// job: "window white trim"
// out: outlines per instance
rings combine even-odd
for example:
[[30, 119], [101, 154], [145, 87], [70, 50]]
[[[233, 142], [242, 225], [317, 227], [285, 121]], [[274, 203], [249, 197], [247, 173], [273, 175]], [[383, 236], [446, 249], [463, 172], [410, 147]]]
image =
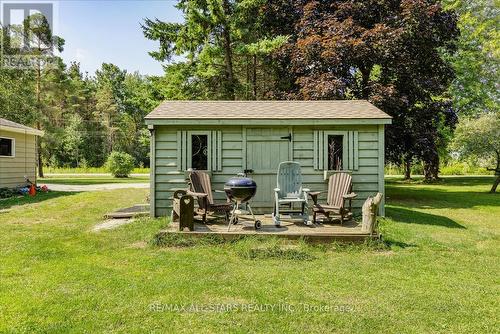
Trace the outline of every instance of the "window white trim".
[[342, 170], [347, 171], [355, 171], [359, 170], [359, 134], [357, 130], [341, 130], [343, 131], [313, 130], [313, 166], [314, 170], [319, 170], [328, 171], [328, 135], [339, 135], [343, 136], [343, 143]]
[[207, 135], [208, 145], [207, 149], [208, 151], [208, 166], [207, 171], [212, 172], [218, 172], [222, 171], [222, 131], [220, 130], [205, 131], [201, 130], [193, 130], [189, 131], [183, 130], [179, 130], [177, 133], [177, 148], [176, 165], [178, 171], [186, 171], [192, 167], [192, 159], [191, 154], [192, 146], [192, 135]]
[[324, 170], [329, 170], [328, 161], [329, 163], [328, 154], [328, 136], [333, 135], [342, 136], [342, 146], [343, 144], [342, 153], [342, 170], [347, 170], [349, 165], [348, 158], [348, 131], [324, 131], [323, 148], [323, 154]]
[[6, 139], [11, 140], [11, 149], [12, 155], [9, 156], [5, 155], [0, 155], [0, 158], [15, 158], [16, 154], [16, 143], [15, 138], [8, 137], [2, 136], [0, 136], [0, 139]]
[[212, 169], [212, 144], [211, 131], [188, 131], [187, 134], [187, 169], [192, 168], [192, 136], [195, 135], [206, 135], [207, 137], [207, 171], [211, 171]]

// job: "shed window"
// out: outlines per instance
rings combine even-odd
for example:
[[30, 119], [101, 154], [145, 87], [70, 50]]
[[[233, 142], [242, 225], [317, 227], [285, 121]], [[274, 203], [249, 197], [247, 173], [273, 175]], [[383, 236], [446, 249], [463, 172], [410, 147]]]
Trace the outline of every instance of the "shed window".
[[328, 153], [327, 151], [328, 161], [328, 170], [342, 170], [343, 160], [343, 147], [344, 135], [327, 135], [327, 147]]
[[208, 135], [191, 135], [191, 168], [198, 170], [208, 170], [208, 155], [209, 151], [208, 144]]
[[15, 144], [14, 139], [8, 138], [2, 138], [4, 137], [0, 138], [0, 156], [9, 157], [13, 157], [15, 152]]
[[212, 171], [222, 171], [222, 133], [220, 130], [206, 131], [183, 131], [177, 131], [177, 166], [179, 171], [185, 171], [189, 169]]
[[334, 131], [314, 130], [313, 133], [313, 168], [316, 170], [328, 170], [332, 171], [341, 170], [347, 170], [354, 171], [359, 169], [359, 138], [358, 131], [332, 130]]

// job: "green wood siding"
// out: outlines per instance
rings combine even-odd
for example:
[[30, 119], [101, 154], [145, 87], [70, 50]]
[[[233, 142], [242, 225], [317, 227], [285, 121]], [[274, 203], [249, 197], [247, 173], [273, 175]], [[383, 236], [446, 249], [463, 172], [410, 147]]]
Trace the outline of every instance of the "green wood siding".
[[[155, 215], [162, 216], [169, 214], [172, 206], [172, 193], [177, 189], [186, 187], [184, 172], [179, 164], [183, 161], [182, 145], [178, 142], [183, 138], [179, 131], [211, 131], [221, 135], [212, 142], [220, 147], [220, 154], [216, 154], [217, 164], [219, 171], [212, 171], [213, 189], [222, 189], [226, 180], [247, 168], [251, 168], [255, 166], [266, 166], [266, 161], [254, 162], [246, 161], [267, 154], [271, 156], [275, 147], [269, 144], [269, 149], [262, 147], [263, 154], [259, 155], [255, 150], [259, 143], [255, 144], [256, 136], [259, 132], [256, 128], [264, 128], [264, 126], [192, 126], [179, 128], [175, 126], [162, 125], [156, 126], [154, 147], [155, 157], [155, 194]], [[281, 125], [266, 128], [262, 134], [263, 141], [273, 140], [279, 135], [285, 135], [292, 131], [292, 141], [287, 145], [288, 153], [274, 151], [280, 160], [286, 157], [301, 164], [304, 181], [304, 185], [314, 191], [323, 191], [327, 189], [327, 183], [324, 179], [323, 170], [318, 170], [315, 161], [314, 138], [316, 131], [346, 131], [349, 135], [349, 145], [354, 145], [358, 148], [349, 151], [353, 153], [349, 165], [354, 167], [352, 171], [353, 177], [353, 190], [359, 194], [353, 205], [359, 210], [367, 196], [372, 195], [383, 189], [383, 160], [383, 138], [381, 147], [378, 139], [383, 136], [383, 126], [373, 125], [347, 125], [323, 127], [319, 126], [295, 126], [291, 127]], [[260, 201], [255, 198], [255, 211], [270, 213], [272, 206], [272, 201]], [[275, 173], [269, 181], [261, 181], [259, 186], [269, 192], [274, 188]], [[215, 198], [224, 200], [224, 194], [216, 193]], [[255, 175], [256, 180], [263, 177]]]
[[[341, 126], [325, 128], [318, 127], [313, 130], [328, 131], [345, 131], [353, 133], [351, 142], [354, 144], [356, 140], [354, 133], [357, 133], [358, 150], [352, 150], [358, 154], [357, 165], [353, 160], [352, 166], [357, 167], [357, 170], [352, 170], [353, 180], [353, 190], [358, 194], [358, 198], [353, 203], [356, 209], [360, 209], [367, 197], [378, 192], [379, 186], [378, 141], [378, 125], [365, 126], [361, 125], [359, 126]], [[294, 127], [294, 141], [293, 160], [301, 163], [304, 180], [304, 184], [313, 191], [327, 191], [327, 181], [324, 180], [324, 175], [322, 170], [316, 170], [313, 157], [314, 152], [313, 147], [315, 132], [309, 127]], [[354, 160], [357, 155], [353, 155]]]

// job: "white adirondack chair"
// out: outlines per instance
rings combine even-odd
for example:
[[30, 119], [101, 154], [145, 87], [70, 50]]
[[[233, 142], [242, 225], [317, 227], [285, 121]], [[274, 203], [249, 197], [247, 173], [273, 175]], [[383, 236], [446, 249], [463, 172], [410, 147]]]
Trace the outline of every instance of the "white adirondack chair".
[[299, 162], [287, 161], [279, 164], [277, 176], [277, 186], [274, 190], [275, 194], [275, 202], [273, 216], [273, 220], [276, 226], [280, 226], [281, 214], [293, 212], [290, 210], [286, 211], [281, 209], [279, 206], [288, 205], [290, 209], [297, 203], [301, 205], [301, 215], [305, 223], [308, 224], [308, 197], [307, 193], [311, 190], [302, 187], [302, 176]]

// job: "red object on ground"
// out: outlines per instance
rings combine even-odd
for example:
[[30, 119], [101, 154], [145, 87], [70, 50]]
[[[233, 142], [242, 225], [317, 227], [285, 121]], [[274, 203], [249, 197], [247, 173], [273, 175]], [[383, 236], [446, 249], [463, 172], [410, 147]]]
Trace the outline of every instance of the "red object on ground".
[[29, 190], [29, 195], [31, 196], [35, 196], [36, 194], [36, 189], [34, 185], [32, 184]]
[[46, 185], [43, 185], [41, 188], [42, 191], [44, 192], [48, 192], [49, 189], [48, 188]]

